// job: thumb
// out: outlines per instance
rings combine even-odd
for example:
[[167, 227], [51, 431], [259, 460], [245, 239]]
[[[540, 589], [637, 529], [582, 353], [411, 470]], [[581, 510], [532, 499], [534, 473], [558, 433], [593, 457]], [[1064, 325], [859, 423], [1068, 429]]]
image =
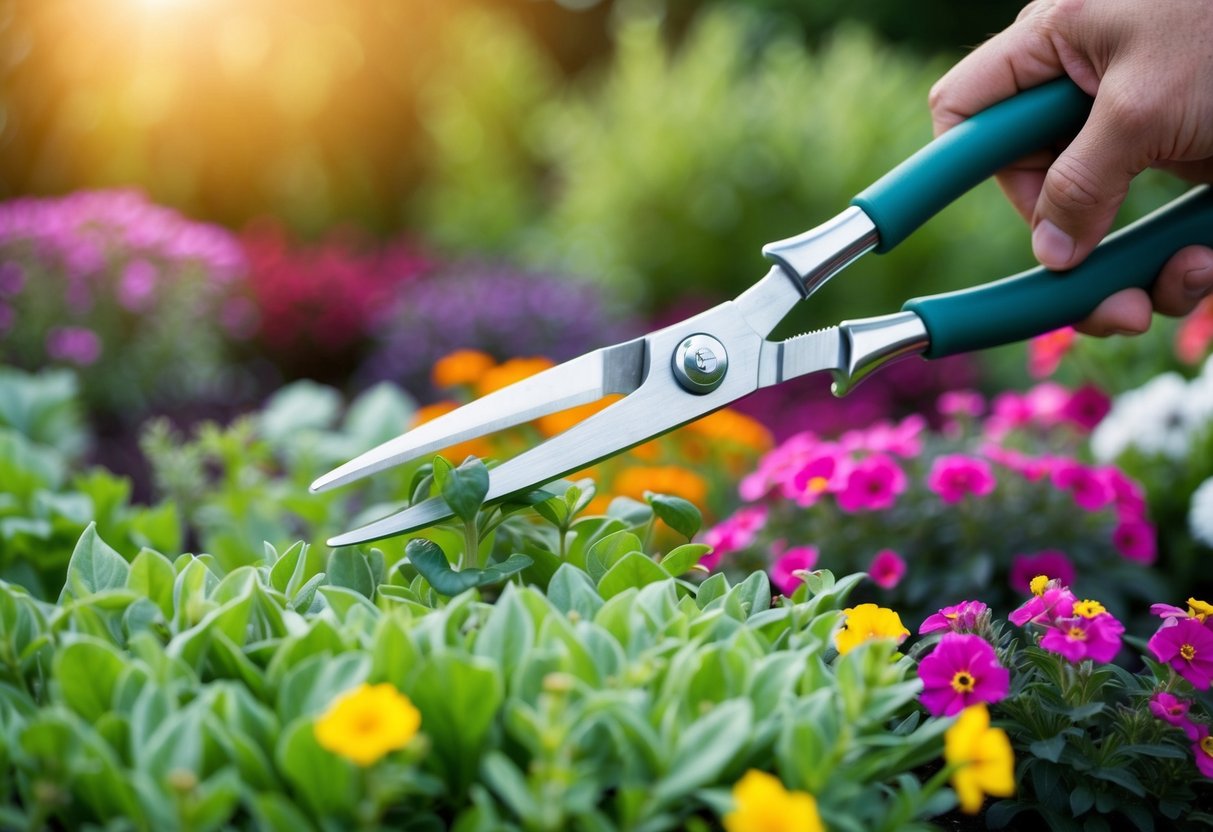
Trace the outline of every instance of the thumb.
[[1136, 130], [1120, 110], [1097, 96], [1090, 117], [1078, 135], [1053, 163], [1046, 174], [1034, 213], [1032, 240], [1034, 254], [1041, 264], [1056, 271], [1071, 268], [1084, 260], [1108, 232], [1135, 176], [1148, 166], [1142, 130]]

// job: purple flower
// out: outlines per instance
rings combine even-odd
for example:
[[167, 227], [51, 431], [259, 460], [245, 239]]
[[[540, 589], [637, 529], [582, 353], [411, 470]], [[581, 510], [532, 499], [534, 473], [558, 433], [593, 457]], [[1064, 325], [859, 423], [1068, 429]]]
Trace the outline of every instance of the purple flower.
[[1069, 586], [1075, 578], [1075, 569], [1068, 557], [1059, 550], [1045, 550], [1034, 554], [1020, 554], [1013, 557], [1009, 578], [1009, 582], [1012, 588], [1023, 594], [1029, 593], [1031, 580], [1040, 575], [1044, 575], [1050, 579], [1057, 579], [1062, 585]]
[[819, 554], [816, 547], [808, 546], [800, 546], [787, 549], [775, 562], [771, 570], [771, 580], [783, 595], [790, 596], [804, 580], [796, 572], [812, 570], [818, 559]]
[[868, 570], [869, 575], [875, 584], [884, 589], [891, 589], [897, 586], [906, 572], [907, 566], [905, 561], [893, 549], [883, 549], [876, 554]]
[[1113, 531], [1113, 544], [1124, 557], [1137, 562], [1148, 565], [1153, 563], [1157, 555], [1156, 529], [1149, 521], [1142, 519], [1127, 518], [1121, 520]]
[[981, 415], [985, 407], [985, 400], [981, 393], [971, 390], [950, 390], [940, 395], [936, 406], [939, 413], [946, 416], [960, 416], [977, 417]]
[[153, 295], [157, 280], [157, 268], [145, 259], [140, 258], [130, 261], [124, 269], [118, 285], [117, 294], [118, 301], [123, 307], [132, 312], [146, 312], [154, 301]]
[[745, 548], [752, 544], [765, 524], [768, 510], [763, 506], [751, 506], [741, 508], [728, 518], [704, 532], [702, 542], [712, 548], [711, 552], [701, 558], [700, 563], [708, 569], [715, 569], [723, 556]]
[[[1100, 662], [1110, 662], [1120, 649], [1124, 626], [1111, 614], [1104, 612], [1090, 617], [1082, 614], [1057, 618], [1047, 630], [1040, 644], [1041, 648], [1057, 653], [1075, 664], [1087, 658]], [[1084, 602], [1076, 602], [1073, 609], [1078, 610]]]
[[1091, 385], [1086, 385], [1074, 391], [1064, 405], [1062, 409], [1062, 417], [1081, 428], [1088, 431], [1093, 430], [1109, 412], [1111, 407], [1111, 400], [1104, 392]]
[[946, 633], [931, 654], [922, 659], [917, 672], [925, 685], [919, 701], [931, 714], [937, 716], [950, 716], [977, 702], [994, 703], [1006, 697], [1009, 687], [1009, 672], [999, 662], [994, 650], [986, 640], [974, 634]]
[[1201, 690], [1209, 689], [1213, 678], [1213, 631], [1195, 618], [1168, 618], [1164, 624], [1149, 641], [1148, 645], [1158, 661], [1169, 664], [1177, 673]]
[[86, 367], [96, 362], [101, 355], [102, 347], [100, 340], [96, 333], [89, 329], [78, 327], [57, 327], [50, 330], [46, 338], [46, 350], [49, 357], [55, 360], [65, 361]]
[[928, 617], [919, 628], [919, 635], [946, 630], [954, 632], [967, 632], [976, 629], [979, 621], [982, 616], [988, 613], [988, 607], [985, 603], [978, 601], [964, 601], [959, 604], [943, 608], [939, 612]]
[[1073, 460], [1058, 460], [1050, 472], [1050, 477], [1054, 486], [1060, 490], [1069, 491], [1076, 504], [1085, 510], [1092, 512], [1101, 510], [1112, 502], [1115, 495], [1107, 481], [1092, 469]]
[[1193, 743], [1193, 749], [1195, 761], [1198, 770], [1205, 778], [1213, 778], [1213, 736], [1210, 735], [1208, 726], [1200, 725], [1195, 727], [1195, 735]]
[[1149, 707], [1154, 716], [1163, 721], [1184, 731], [1190, 739], [1196, 739], [1196, 727], [1187, 717], [1191, 704], [1186, 700], [1182, 699], [1167, 691], [1158, 691], [1150, 698]]
[[986, 496], [994, 490], [996, 482], [989, 464], [985, 460], [964, 455], [942, 455], [935, 459], [927, 478], [927, 486], [939, 496], [944, 503], [958, 503], [969, 494], [976, 496]]

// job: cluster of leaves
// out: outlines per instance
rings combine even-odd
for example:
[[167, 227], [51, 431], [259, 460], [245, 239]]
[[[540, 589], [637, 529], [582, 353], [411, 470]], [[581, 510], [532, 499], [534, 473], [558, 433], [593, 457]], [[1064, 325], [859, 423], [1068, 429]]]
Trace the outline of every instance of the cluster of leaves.
[[94, 522], [123, 553], [132, 556], [144, 545], [156, 546], [172, 551], [181, 545], [181, 531], [172, 504], [149, 507], [131, 505], [131, 482], [99, 468], [84, 472], [77, 465], [87, 439], [80, 418], [75, 377], [67, 371], [46, 371], [36, 376], [0, 367], [0, 541], [0, 578], [24, 585], [43, 598], [62, 585], [65, 569], [77, 540], [88, 525]]
[[[748, 768], [774, 766], [789, 784], [816, 793], [830, 829], [899, 829], [953, 805], [948, 791], [926, 797], [909, 771], [939, 755], [945, 720], [920, 721], [913, 709], [912, 661], [892, 656], [893, 643], [873, 643], [838, 657], [829, 645], [854, 576], [837, 583], [822, 573], [811, 592], [775, 604], [761, 572], [735, 586], [719, 575], [699, 586], [623, 565], [647, 555], [627, 551], [605, 567], [620, 547], [603, 538], [588, 547], [587, 560], [607, 568], [600, 576], [564, 562], [543, 587], [510, 582], [491, 605], [473, 589], [448, 599], [407, 563], [433, 544], [411, 544], [409, 560], [391, 562], [380, 551], [319, 553], [302, 542], [227, 572], [209, 554], [168, 557], [146, 548], [128, 562], [89, 526], [75, 548], [58, 605], [38, 601], [14, 585], [0, 583], [2, 822], [27, 829], [50, 821], [72, 827], [121, 819], [135, 828], [408, 829], [702, 829], [730, 805], [726, 788]], [[391, 682], [421, 710], [422, 744], [374, 768], [362, 769], [318, 745], [313, 723], [337, 695], [363, 682]]]

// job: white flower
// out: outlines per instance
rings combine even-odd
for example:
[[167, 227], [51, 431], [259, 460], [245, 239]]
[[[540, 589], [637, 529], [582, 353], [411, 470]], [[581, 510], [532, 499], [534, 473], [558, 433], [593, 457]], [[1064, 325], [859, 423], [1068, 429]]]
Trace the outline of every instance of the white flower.
[[1213, 478], [1208, 478], [1193, 493], [1190, 506], [1188, 520], [1190, 531], [1194, 538], [1205, 545], [1213, 547]]
[[1147, 454], [1161, 454], [1176, 459], [1183, 459], [1187, 454], [1193, 429], [1203, 425], [1207, 419], [1205, 400], [1211, 401], [1208, 410], [1213, 414], [1213, 373], [1207, 383], [1210, 393], [1198, 396], [1200, 402], [1193, 402], [1189, 385], [1179, 373], [1169, 372], [1156, 377], [1141, 387], [1118, 396], [1108, 414], [1092, 434], [1091, 447], [1096, 458], [1105, 462], [1111, 461], [1130, 447], [1135, 447]]

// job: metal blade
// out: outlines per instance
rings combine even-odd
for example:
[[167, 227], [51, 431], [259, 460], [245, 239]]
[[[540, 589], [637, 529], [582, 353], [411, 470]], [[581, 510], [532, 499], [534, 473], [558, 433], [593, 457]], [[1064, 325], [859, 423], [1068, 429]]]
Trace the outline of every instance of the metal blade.
[[362, 478], [382, 470], [428, 455], [455, 444], [572, 407], [596, 401], [609, 394], [631, 392], [639, 386], [643, 373], [644, 347], [643, 338], [593, 351], [489, 394], [378, 446], [316, 479], [309, 488], [313, 493], [327, 490]]
[[772, 386], [789, 379], [824, 370], [840, 372], [845, 370], [848, 353], [848, 343], [840, 327], [836, 326], [800, 335], [780, 342], [763, 342], [758, 381], [758, 387]]

